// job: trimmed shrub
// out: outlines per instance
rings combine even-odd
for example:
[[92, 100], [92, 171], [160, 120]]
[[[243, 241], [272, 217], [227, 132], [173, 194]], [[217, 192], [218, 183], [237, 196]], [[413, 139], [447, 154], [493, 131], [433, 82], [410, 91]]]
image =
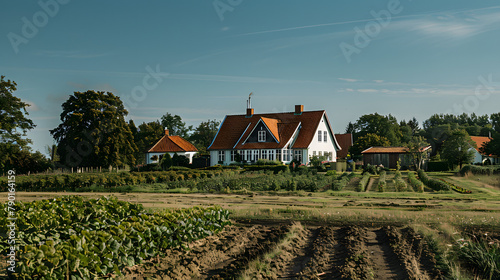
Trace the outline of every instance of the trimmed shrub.
[[365, 173], [360, 181], [357, 186], [355, 190], [358, 192], [364, 192], [366, 190], [366, 186], [367, 186], [370, 179], [371, 175], [370, 173]]
[[418, 180], [414, 172], [408, 172], [408, 179], [410, 184], [414, 190], [414, 191], [419, 192], [424, 192], [424, 183], [423, 185], [422, 181]]
[[418, 175], [420, 180], [428, 187], [436, 191], [440, 191], [442, 190], [449, 191], [451, 190], [449, 186], [445, 183], [439, 180], [434, 179], [429, 177], [423, 170], [418, 170]]

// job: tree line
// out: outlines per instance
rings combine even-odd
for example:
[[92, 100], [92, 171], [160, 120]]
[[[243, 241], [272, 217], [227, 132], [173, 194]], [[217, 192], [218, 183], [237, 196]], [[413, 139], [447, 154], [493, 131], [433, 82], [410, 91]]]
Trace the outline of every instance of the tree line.
[[[186, 125], [180, 116], [166, 113], [157, 120], [136, 125], [133, 120], [126, 122], [125, 117], [129, 114], [119, 97], [110, 92], [97, 91], [75, 92], [63, 103], [60, 118], [61, 124], [49, 131], [57, 144], [48, 147], [49, 159], [39, 152], [32, 152], [29, 146], [32, 141], [26, 137], [27, 131], [34, 128], [35, 124], [28, 117], [26, 109], [29, 105], [14, 95], [17, 84], [1, 75], [0, 84], [0, 151], [3, 156], [0, 159], [0, 169], [2, 173], [14, 168], [20, 173], [38, 172], [57, 167], [82, 167], [99, 168], [131, 166], [145, 163], [144, 153], [162, 137], [168, 128], [170, 135], [178, 135], [193, 143], [202, 154], [207, 154], [206, 150], [215, 136], [220, 122], [215, 120], [209, 120], [202, 122], [195, 128]], [[360, 157], [362, 151], [372, 146], [405, 146], [416, 153], [415, 163], [420, 163], [419, 148], [428, 145], [432, 145], [432, 156], [436, 159], [444, 158], [459, 164], [469, 162], [471, 155], [467, 147], [475, 147], [469, 136], [492, 136], [493, 140], [483, 147], [478, 147], [488, 154], [500, 155], [500, 113], [479, 116], [474, 113], [457, 115], [445, 114], [434, 114], [420, 126], [416, 118], [399, 121], [392, 115], [383, 116], [377, 113], [362, 115], [355, 123], [349, 122], [346, 128], [346, 133], [352, 133], [355, 141], [350, 150], [351, 157]]]
[[2, 156], [0, 160], [0, 169], [2, 173], [15, 168], [18, 174], [25, 174], [29, 172], [40, 172], [52, 168], [70, 168], [77, 167], [100, 168], [132, 166], [145, 163], [144, 153], [164, 135], [165, 129], [169, 129], [169, 134], [181, 136], [195, 145], [202, 154], [206, 154], [206, 149], [216, 134], [220, 122], [213, 120], [208, 120], [200, 123], [198, 127], [187, 126], [180, 116], [167, 113], [155, 121], [144, 123], [136, 126], [133, 120], [126, 122], [125, 117], [129, 114], [119, 97], [110, 92], [97, 91], [75, 92], [62, 104], [62, 111], [60, 115], [61, 124], [49, 131], [57, 144], [48, 147], [49, 159], [39, 152], [33, 152], [29, 146], [33, 142], [25, 136], [28, 130], [35, 128], [35, 124], [28, 117], [28, 113], [26, 109], [30, 106], [14, 95], [17, 84], [1, 75], [0, 86], [0, 149]]
[[354, 158], [360, 158], [363, 150], [373, 146], [404, 146], [415, 152], [421, 147], [430, 145], [432, 149], [431, 156], [437, 160], [445, 159], [451, 164], [461, 165], [472, 161], [474, 152], [470, 148], [476, 148], [476, 145], [469, 136], [479, 136], [492, 137], [492, 140], [482, 147], [478, 147], [484, 154], [500, 155], [500, 113], [479, 116], [474, 113], [457, 115], [447, 114], [435, 114], [425, 121], [421, 127], [416, 119], [404, 120], [398, 122], [396, 118], [390, 114], [386, 116], [375, 113], [361, 116], [355, 123], [349, 122], [344, 132], [353, 134], [354, 143], [349, 151]]

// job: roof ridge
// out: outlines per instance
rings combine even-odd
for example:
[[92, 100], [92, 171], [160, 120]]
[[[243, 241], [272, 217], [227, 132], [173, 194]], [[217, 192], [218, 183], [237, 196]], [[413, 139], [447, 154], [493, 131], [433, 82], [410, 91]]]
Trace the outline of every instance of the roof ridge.
[[155, 148], [162, 140], [165, 136], [169, 136], [165, 134], [147, 151], [149, 152]]
[[[185, 142], [190, 145], [194, 147], [195, 149], [196, 147], [194, 145], [182, 137], [177, 135], [173, 135], [172, 137], [177, 137], [177, 139], [178, 139]], [[178, 143], [173, 139], [169, 138], [169, 140], [170, 140], [181, 149], [187, 151], [186, 149], [185, 149]]]

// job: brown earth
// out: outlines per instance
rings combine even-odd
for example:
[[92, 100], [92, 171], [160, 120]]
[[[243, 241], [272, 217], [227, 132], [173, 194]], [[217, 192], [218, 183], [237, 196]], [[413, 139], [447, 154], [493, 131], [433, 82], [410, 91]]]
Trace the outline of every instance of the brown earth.
[[[258, 270], [256, 275], [251, 279], [419, 279], [441, 279], [433, 254], [429, 249], [426, 242], [413, 229], [388, 226], [373, 228], [358, 226], [350, 226], [338, 227], [326, 225], [304, 227], [288, 245], [270, 259], [268, 267]], [[188, 245], [188, 250], [178, 249], [167, 250], [164, 257], [151, 260], [141, 265], [124, 269], [122, 279], [237, 279], [240, 274], [248, 268], [248, 263], [274, 250], [290, 229], [290, 225], [254, 225], [246, 226], [230, 226], [220, 233], [192, 243]]]

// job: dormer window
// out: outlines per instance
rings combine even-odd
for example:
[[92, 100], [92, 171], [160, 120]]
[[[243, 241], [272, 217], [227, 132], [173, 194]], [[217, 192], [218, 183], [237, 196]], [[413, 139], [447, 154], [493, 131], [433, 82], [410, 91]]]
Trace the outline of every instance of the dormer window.
[[266, 132], [265, 130], [261, 130], [259, 131], [258, 132], [258, 142], [265, 142], [266, 140]]

